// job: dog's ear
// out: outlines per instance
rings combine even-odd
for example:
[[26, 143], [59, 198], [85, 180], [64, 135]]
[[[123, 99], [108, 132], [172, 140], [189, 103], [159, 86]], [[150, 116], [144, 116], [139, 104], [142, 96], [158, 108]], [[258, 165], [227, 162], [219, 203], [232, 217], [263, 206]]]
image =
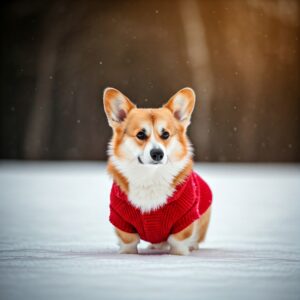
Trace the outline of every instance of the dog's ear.
[[186, 127], [190, 124], [190, 120], [195, 104], [196, 97], [194, 92], [193, 89], [186, 87], [177, 92], [176, 94], [172, 96], [170, 100], [163, 106], [168, 109], [173, 113], [174, 117]]
[[108, 87], [104, 91], [103, 97], [104, 109], [108, 119], [109, 124], [112, 128], [122, 123], [126, 118], [130, 110], [136, 107], [128, 98], [119, 91], [116, 89]]

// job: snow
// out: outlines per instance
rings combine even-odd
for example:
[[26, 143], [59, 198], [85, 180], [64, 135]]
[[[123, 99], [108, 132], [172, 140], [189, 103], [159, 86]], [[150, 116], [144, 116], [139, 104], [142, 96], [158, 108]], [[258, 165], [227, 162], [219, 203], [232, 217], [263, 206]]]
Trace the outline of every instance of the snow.
[[119, 255], [113, 230], [108, 221], [108, 203], [111, 181], [106, 174], [104, 164], [95, 162], [85, 163], [50, 163], [33, 162], [29, 163], [1, 162], [0, 167], [0, 299], [6, 299], [150, 299], [299, 299], [300, 283], [300, 170], [299, 165], [270, 165], [197, 164], [196, 168], [212, 187], [214, 194], [212, 222], [208, 233], [207, 240], [200, 250], [187, 257], [174, 256], [145, 249], [146, 243], [141, 244], [141, 255]]

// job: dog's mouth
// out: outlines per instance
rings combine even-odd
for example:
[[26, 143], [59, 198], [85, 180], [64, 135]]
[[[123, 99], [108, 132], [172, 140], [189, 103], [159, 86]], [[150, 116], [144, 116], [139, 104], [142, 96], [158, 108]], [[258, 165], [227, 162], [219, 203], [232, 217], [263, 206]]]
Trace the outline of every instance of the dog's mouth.
[[[158, 165], [163, 163], [161, 161], [157, 162], [155, 161], [152, 161], [146, 165]], [[145, 164], [140, 157], [139, 155], [138, 157], [138, 161], [139, 163], [144, 165]]]

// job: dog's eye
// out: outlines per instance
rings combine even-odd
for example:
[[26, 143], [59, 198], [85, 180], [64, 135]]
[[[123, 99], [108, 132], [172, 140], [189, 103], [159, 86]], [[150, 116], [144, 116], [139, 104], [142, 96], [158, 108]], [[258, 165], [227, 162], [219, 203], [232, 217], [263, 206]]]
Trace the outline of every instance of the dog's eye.
[[165, 131], [164, 131], [161, 136], [162, 139], [168, 139], [170, 135], [169, 132]]
[[144, 131], [141, 131], [137, 133], [136, 137], [141, 140], [145, 140], [147, 137]]

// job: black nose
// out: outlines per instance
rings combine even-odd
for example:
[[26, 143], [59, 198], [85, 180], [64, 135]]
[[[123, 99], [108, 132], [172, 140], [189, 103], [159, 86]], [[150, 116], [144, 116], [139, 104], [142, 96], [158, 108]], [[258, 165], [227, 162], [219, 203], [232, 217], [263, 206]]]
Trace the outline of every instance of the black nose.
[[162, 160], [164, 155], [163, 151], [160, 149], [153, 149], [150, 151], [150, 155], [151, 157], [154, 161], [158, 161], [157, 162]]

